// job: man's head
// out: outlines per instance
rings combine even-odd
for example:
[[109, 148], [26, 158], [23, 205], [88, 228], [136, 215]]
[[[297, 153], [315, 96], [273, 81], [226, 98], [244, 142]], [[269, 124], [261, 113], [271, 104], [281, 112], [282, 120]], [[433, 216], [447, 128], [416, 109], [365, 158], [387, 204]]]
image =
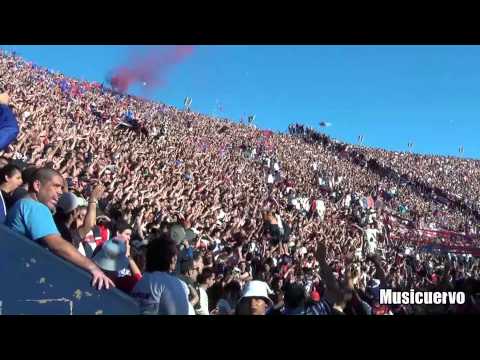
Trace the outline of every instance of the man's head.
[[284, 293], [285, 306], [290, 309], [295, 309], [304, 305], [306, 299], [305, 294], [305, 289], [301, 284], [297, 283], [290, 283], [286, 285]]
[[175, 242], [168, 237], [164, 236], [152, 240], [148, 245], [147, 249], [146, 260], [146, 272], [153, 272], [157, 271], [164, 272], [171, 272], [175, 270], [177, 261], [177, 247]]
[[199, 274], [198, 268], [196, 267], [194, 261], [190, 258], [186, 258], [181, 260], [180, 265], [180, 273], [184, 276], [188, 278], [193, 282], [196, 282]]
[[242, 298], [240, 301], [241, 303], [246, 305], [247, 312], [251, 315], [265, 315], [268, 307], [272, 305], [272, 302], [268, 295], [268, 285], [262, 281], [258, 281], [254, 280], [249, 282], [246, 286], [244, 290]]
[[50, 210], [54, 210], [59, 198], [63, 191], [64, 180], [60, 173], [52, 169], [44, 168], [39, 168], [32, 176], [29, 183], [29, 192], [35, 195], [37, 200], [47, 206]]
[[126, 221], [122, 220], [118, 220], [116, 223], [115, 227], [116, 229], [116, 236], [120, 236], [124, 238], [128, 241], [130, 241], [132, 233], [131, 227], [130, 227]]
[[204, 269], [204, 265], [203, 258], [201, 252], [197, 251], [193, 253], [193, 256], [194, 266], [198, 269], [199, 273], [202, 273]]
[[77, 197], [74, 193], [68, 192], [64, 192], [59, 198], [57, 205], [57, 214], [65, 216], [65, 221], [76, 220], [77, 227], [82, 226], [84, 222], [86, 214], [86, 210], [87, 202], [83, 198]]
[[214, 272], [210, 269], [206, 268], [199, 274], [197, 278], [197, 282], [201, 285], [205, 285], [207, 287], [205, 288], [210, 288], [215, 282], [215, 276]]
[[0, 169], [0, 185], [4, 185], [8, 187], [10, 192], [16, 189], [22, 184], [22, 177], [20, 168], [17, 165], [9, 164]]

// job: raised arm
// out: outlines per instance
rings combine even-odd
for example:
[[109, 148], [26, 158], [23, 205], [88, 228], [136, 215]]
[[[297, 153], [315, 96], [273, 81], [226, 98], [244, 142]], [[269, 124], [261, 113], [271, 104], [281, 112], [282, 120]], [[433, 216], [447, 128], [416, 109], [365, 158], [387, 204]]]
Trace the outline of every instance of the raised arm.
[[104, 185], [97, 185], [93, 191], [88, 202], [88, 207], [86, 216], [83, 224], [78, 230], [80, 236], [83, 240], [87, 235], [93, 228], [96, 224], [96, 208], [99, 200], [102, 196], [105, 190]]
[[326, 284], [326, 289], [325, 298], [333, 304], [337, 302], [341, 298], [341, 294], [339, 286], [337, 281], [334, 276], [332, 271], [326, 261], [326, 247], [324, 241], [317, 241], [317, 245], [316, 258], [319, 263], [320, 267], [321, 275]]

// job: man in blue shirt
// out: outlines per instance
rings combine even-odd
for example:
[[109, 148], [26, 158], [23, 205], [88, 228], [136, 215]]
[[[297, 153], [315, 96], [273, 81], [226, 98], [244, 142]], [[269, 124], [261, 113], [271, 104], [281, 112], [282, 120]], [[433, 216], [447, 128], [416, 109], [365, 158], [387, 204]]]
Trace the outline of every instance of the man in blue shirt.
[[55, 208], [62, 191], [64, 180], [62, 176], [54, 170], [46, 168], [41, 168], [35, 172], [29, 184], [29, 192], [26, 197], [16, 202], [14, 206], [8, 212], [5, 225], [15, 231], [32, 240], [47, 246], [54, 253], [68, 261], [86, 270], [92, 274], [93, 277], [92, 286], [98, 285], [99, 291], [104, 285], [107, 290], [110, 286], [114, 287], [113, 283], [101, 270], [98, 266], [85, 256], [81, 255], [77, 249], [71, 244], [62, 238], [53, 220], [52, 212]]

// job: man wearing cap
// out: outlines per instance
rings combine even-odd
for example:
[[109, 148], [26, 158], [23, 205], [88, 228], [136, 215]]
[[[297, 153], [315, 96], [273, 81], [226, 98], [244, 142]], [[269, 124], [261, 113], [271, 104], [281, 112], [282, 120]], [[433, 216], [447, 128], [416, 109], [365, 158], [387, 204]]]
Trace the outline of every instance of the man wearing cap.
[[272, 292], [267, 283], [257, 280], [253, 280], [246, 285], [241, 298], [237, 307], [237, 315], [266, 315], [268, 308], [274, 304], [268, 295], [274, 292]]
[[63, 238], [73, 244], [77, 249], [82, 239], [77, 228], [76, 230], [77, 210], [80, 206], [85, 206], [86, 202], [84, 199], [77, 197], [74, 193], [66, 192], [61, 195], [58, 201], [54, 219], [56, 225]]
[[90, 248], [87, 244], [80, 244], [91, 231], [96, 224], [96, 208], [98, 200], [102, 197], [104, 190], [103, 185], [97, 185], [93, 191], [88, 202], [84, 199], [76, 196], [74, 193], [66, 192], [61, 195], [57, 204], [57, 211], [54, 217], [55, 222], [63, 238], [71, 243], [77, 248], [81, 248], [81, 254], [90, 257], [94, 249]]
[[63, 188], [64, 180], [60, 174], [53, 169], [43, 168], [36, 171], [31, 180], [29, 186], [29, 193], [27, 197], [16, 202], [7, 214], [6, 225], [9, 228], [34, 241], [45, 245], [54, 253], [68, 261], [88, 271], [93, 277], [92, 286], [98, 285], [99, 290], [104, 286], [108, 289], [110, 286], [114, 287], [113, 283], [99, 268], [99, 267], [86, 257], [81, 255], [75, 247], [63, 238], [60, 234], [53, 219], [52, 211], [54, 211]]

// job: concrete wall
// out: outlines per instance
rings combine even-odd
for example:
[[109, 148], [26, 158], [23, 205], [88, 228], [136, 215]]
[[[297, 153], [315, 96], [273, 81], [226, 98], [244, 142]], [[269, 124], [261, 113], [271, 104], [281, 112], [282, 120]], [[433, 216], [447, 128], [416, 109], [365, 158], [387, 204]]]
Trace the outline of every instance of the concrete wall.
[[54, 314], [79, 315], [139, 314], [138, 304], [127, 295], [117, 289], [103, 290], [99, 291], [91, 287], [91, 276], [86, 272], [51, 253], [46, 249], [0, 225], [0, 315], [17, 314], [34, 315], [50, 315]]

